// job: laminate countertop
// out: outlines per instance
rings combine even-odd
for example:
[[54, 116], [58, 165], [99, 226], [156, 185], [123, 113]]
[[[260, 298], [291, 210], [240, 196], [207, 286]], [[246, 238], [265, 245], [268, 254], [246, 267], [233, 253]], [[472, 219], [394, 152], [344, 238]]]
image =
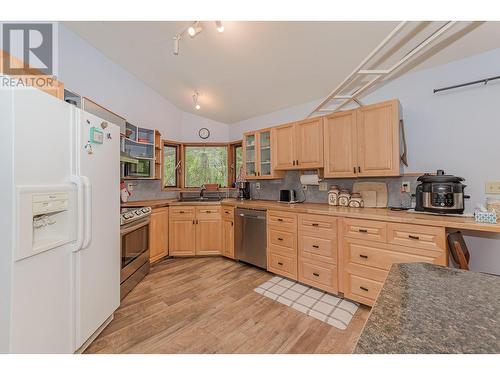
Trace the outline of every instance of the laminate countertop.
[[496, 276], [460, 270], [424, 263], [394, 264], [391, 269], [359, 339], [354, 352], [359, 354], [380, 353], [500, 353], [500, 277]]
[[248, 200], [226, 199], [216, 202], [181, 202], [175, 199], [168, 199], [164, 200], [160, 200], [129, 202], [124, 207], [151, 206], [161, 201], [164, 206], [193, 205], [216, 205], [220, 204], [243, 208], [279, 210], [300, 213], [317, 214], [359, 219], [376, 220], [390, 222], [424, 225], [466, 230], [471, 230], [487, 232], [500, 233], [500, 224], [477, 223], [472, 217], [463, 217], [436, 215], [402, 211], [395, 211], [385, 208], [354, 208], [331, 206], [325, 203], [298, 203], [294, 204], [282, 203], [266, 200]]

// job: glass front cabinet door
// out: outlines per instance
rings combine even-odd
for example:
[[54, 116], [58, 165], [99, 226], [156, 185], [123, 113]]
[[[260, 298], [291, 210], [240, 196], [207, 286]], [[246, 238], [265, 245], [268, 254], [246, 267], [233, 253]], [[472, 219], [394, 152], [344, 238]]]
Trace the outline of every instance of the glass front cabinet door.
[[283, 172], [273, 172], [271, 166], [271, 149], [272, 145], [271, 138], [271, 129], [263, 130], [258, 132], [248, 133], [244, 134], [244, 156], [246, 172], [246, 178], [250, 180], [253, 179], [267, 179], [280, 178], [283, 176]]

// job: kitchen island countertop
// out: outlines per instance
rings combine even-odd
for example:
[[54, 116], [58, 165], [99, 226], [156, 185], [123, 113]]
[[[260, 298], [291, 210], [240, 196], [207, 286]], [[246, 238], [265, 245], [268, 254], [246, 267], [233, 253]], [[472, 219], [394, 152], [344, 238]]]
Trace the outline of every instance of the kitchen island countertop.
[[459, 270], [425, 263], [394, 264], [391, 269], [377, 300], [365, 325], [354, 352], [359, 354], [380, 353], [404, 353], [408, 354], [443, 353], [500, 353], [500, 277], [491, 275]]

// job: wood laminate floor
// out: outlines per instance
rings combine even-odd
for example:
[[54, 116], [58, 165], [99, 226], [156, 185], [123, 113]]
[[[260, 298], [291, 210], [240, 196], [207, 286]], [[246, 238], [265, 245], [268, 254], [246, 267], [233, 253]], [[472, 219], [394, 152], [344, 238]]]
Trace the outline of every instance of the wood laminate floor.
[[169, 259], [154, 265], [149, 275], [123, 300], [112, 321], [84, 353], [351, 353], [369, 313], [369, 308], [361, 305], [346, 330], [340, 330], [254, 292], [253, 289], [274, 276], [265, 271], [220, 257], [205, 257], [201, 258]]

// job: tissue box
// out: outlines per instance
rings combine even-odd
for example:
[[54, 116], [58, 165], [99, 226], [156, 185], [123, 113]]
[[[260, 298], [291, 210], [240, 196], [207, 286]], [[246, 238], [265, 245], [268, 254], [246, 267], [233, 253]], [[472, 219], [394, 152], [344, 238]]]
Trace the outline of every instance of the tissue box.
[[485, 223], [489, 223], [493, 224], [497, 223], [497, 216], [495, 211], [482, 212], [477, 210], [474, 213], [475, 221], [478, 222]]

